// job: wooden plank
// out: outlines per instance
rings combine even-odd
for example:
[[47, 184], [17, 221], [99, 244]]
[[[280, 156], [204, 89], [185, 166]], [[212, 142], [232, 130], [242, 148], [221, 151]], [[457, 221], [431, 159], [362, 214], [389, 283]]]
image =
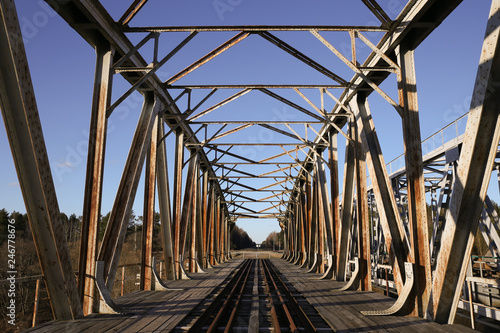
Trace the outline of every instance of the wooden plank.
[[102, 314], [93, 314], [74, 321], [52, 321], [27, 330], [27, 332], [45, 333], [72, 332], [89, 332], [96, 333], [113, 331], [118, 332], [136, 332], [160, 330], [168, 330], [176, 325], [220, 284], [224, 281], [231, 272], [239, 266], [242, 260], [234, 260], [211, 269], [207, 269], [205, 274], [192, 274], [192, 280], [180, 280], [168, 282], [168, 286], [172, 288], [187, 288], [182, 291], [137, 291], [115, 299], [117, 304], [128, 309], [147, 309], [139, 314], [116, 315]]
[[338, 331], [359, 331], [382, 332], [463, 332], [475, 332], [467, 327], [459, 325], [441, 325], [434, 322], [430, 322], [423, 318], [417, 317], [389, 316], [365, 316], [359, 312], [362, 310], [378, 310], [389, 307], [396, 300], [375, 292], [355, 291], [338, 291], [332, 290], [341, 287], [343, 283], [331, 280], [310, 280], [319, 274], [306, 274], [305, 270], [279, 259], [272, 259], [272, 261], [282, 274], [316, 309], [333, 328]]

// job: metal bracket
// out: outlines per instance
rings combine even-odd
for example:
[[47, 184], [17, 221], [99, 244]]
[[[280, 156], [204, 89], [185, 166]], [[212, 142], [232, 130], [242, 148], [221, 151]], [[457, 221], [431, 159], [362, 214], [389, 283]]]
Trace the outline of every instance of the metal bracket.
[[298, 252], [298, 254], [295, 261], [292, 263], [295, 265], [299, 265], [301, 260], [302, 260], [303, 254], [302, 252]]
[[414, 283], [413, 264], [405, 261], [405, 269], [406, 277], [404, 285], [402, 290], [395, 303], [389, 308], [385, 310], [365, 311], [360, 311], [364, 315], [393, 315], [398, 313], [404, 306], [413, 287]]
[[317, 280], [332, 279], [334, 274], [333, 255], [329, 255], [328, 258], [328, 266], [325, 272], [321, 277], [317, 278], [308, 278], [312, 280]]
[[312, 273], [316, 271], [318, 266], [318, 253], [314, 253], [314, 261], [311, 267], [308, 271], [307, 273]]
[[99, 308], [99, 313], [108, 314], [124, 314], [139, 313], [143, 311], [126, 310], [118, 306], [113, 300], [104, 280], [104, 261], [97, 261], [95, 274], [96, 278], [95, 282], [100, 295]]
[[337, 289], [334, 290], [338, 291], [342, 291], [353, 290], [355, 284], [356, 284], [356, 288], [359, 281], [359, 271], [360, 273], [359, 264], [359, 258], [357, 257], [354, 258], [355, 264], [355, 269], [348, 282], [348, 283], [341, 288]]
[[156, 269], [156, 259], [157, 258], [153, 257], [152, 266], [152, 271], [154, 278], [154, 290], [161, 291], [180, 291], [185, 289], [176, 289], [167, 287], [163, 282], [160, 277]]
[[185, 270], [184, 267], [183, 262], [184, 264], [184, 256], [181, 256], [181, 259], [179, 267], [180, 267], [181, 279], [183, 279], [187, 280], [191, 279]]
[[301, 266], [299, 267], [302, 268], [307, 268], [309, 261], [309, 256], [307, 252], [304, 252], [304, 255], [305, 259]]

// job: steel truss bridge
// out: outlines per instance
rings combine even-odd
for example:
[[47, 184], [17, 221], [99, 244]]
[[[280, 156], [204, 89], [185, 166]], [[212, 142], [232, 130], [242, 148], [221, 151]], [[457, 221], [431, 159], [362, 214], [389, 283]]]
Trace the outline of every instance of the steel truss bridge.
[[[141, 255], [141, 289], [150, 290], [158, 283], [152, 255], [153, 217], [157, 195], [161, 220], [161, 233], [167, 280], [187, 279], [189, 274], [230, 261], [229, 231], [238, 218], [276, 218], [285, 233], [284, 259], [323, 275], [323, 279], [349, 280], [346, 288], [370, 291], [377, 267], [390, 267], [398, 295], [395, 305], [381, 314], [408, 314], [427, 318], [438, 323], [453, 323], [467, 275], [475, 234], [479, 228], [494, 257], [499, 257], [498, 217], [486, 193], [496, 162], [500, 133], [500, 93], [496, 84], [500, 74], [500, 0], [493, 0], [473, 94], [464, 132], [424, 153], [421, 139], [415, 75], [414, 51], [462, 1], [458, 0], [410, 0], [393, 21], [375, 0], [361, 0], [381, 24], [366, 26], [133, 26], [134, 18], [148, 1], [135, 0], [118, 21], [114, 20], [98, 0], [45, 0], [96, 52], [96, 61], [78, 275], [76, 280], [71, 267], [30, 75], [14, 1], [0, 0], [0, 104], [38, 255], [56, 320], [73, 319], [96, 312], [112, 312], [116, 309], [109, 292], [114, 282], [127, 226], [142, 170], [145, 169], [143, 244]], [[179, 80], [249, 37], [265, 40], [329, 79], [330, 84], [179, 84]], [[136, 91], [143, 95], [143, 106], [102, 243], [97, 249], [106, 145], [107, 121], [120, 104]], [[384, 161], [368, 100], [372, 93], [380, 95], [402, 119], [404, 150], [399, 166]], [[255, 120], [212, 120], [208, 115], [248, 94], [257, 94], [282, 103], [308, 120], [278, 120], [272, 116]], [[282, 32], [309, 32], [335, 57], [352, 71], [351, 78], [341, 76], [277, 36]], [[232, 37], [166, 79], [158, 74], [193, 38], [219, 32], [232, 33]], [[330, 31], [344, 34], [350, 39], [350, 56], [346, 56], [325, 37]], [[254, 135], [241, 135], [253, 127], [283, 138], [277, 142], [249, 141]], [[187, 36], [167, 52], [160, 48], [161, 36], [182, 32]], [[112, 101], [113, 80], [118, 74], [130, 84], [130, 88]], [[339, 178], [337, 136], [346, 138], [343, 179]], [[380, 86], [389, 76], [397, 79], [398, 99], [394, 100]], [[371, 51], [362, 64], [356, 49], [361, 43]], [[307, 108], [288, 97], [291, 92], [302, 98]], [[248, 147], [258, 152], [258, 157], [239, 153]], [[175, 138], [175, 148], [167, 151], [166, 141]], [[175, 164], [169, 178], [167, 156]], [[319, 92], [319, 102], [313, 99], [309, 91]], [[214, 104], [208, 104], [220, 94], [225, 95]], [[189, 261], [188, 272], [180, 263]], [[348, 263], [355, 263], [353, 272]]]

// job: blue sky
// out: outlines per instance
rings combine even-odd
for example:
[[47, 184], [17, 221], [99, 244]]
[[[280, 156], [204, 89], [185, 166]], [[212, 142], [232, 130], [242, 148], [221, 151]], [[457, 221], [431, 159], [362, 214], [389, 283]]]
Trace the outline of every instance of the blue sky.
[[[61, 212], [82, 215], [88, 132], [93, 83], [95, 51], [56, 14], [41, 1], [15, 0], [25, 40], [30, 68]], [[465, 0], [458, 8], [416, 51], [416, 68], [422, 139], [428, 136], [468, 111], [490, 4], [490, 0]], [[170, 25], [231, 25], [260, 24], [377, 25], [376, 19], [364, 6], [361, 1], [287, 1], [227, 0], [205, 1], [170, 1], [150, 0], [129, 26]], [[327, 79], [257, 36], [250, 36], [246, 40], [181, 80], [178, 84], [237, 83], [287, 83], [328, 84]], [[105, 169], [102, 213], [106, 214], [111, 209], [142, 103], [140, 94], [134, 94], [119, 106], [109, 120]], [[261, 119], [264, 114], [269, 119], [304, 120], [304, 116], [258, 92], [252, 92], [207, 116], [206, 120], [242, 120]], [[369, 99], [385, 160], [389, 161], [403, 152], [400, 118], [385, 100], [373, 93]], [[0, 125], [0, 151], [2, 158], [0, 173], [0, 208], [25, 212], [25, 209], [4, 127]], [[168, 78], [230, 37], [235, 33], [205, 33], [198, 36], [157, 73], [163, 80]], [[352, 73], [308, 32], [275, 34], [348, 80], [352, 77]], [[257, 243], [263, 241], [268, 233], [279, 228], [274, 220], [243, 220], [239, 223]], [[249, 133], [242, 131], [238, 140], [259, 141], [289, 140], [260, 131]], [[116, 21], [132, 1], [107, 1], [101, 1]], [[186, 36], [185, 32], [160, 37], [160, 52], [164, 54]], [[407, 1], [378, 0], [393, 19]], [[116, 74], [113, 85], [113, 101], [130, 86]], [[339, 33], [322, 33], [326, 38], [334, 42], [342, 50], [348, 37]], [[260, 156], [271, 152], [250, 148], [240, 148], [235, 152], [249, 157]], [[391, 77], [381, 85], [397, 101], [395, 79]], [[134, 210], [137, 215], [142, 215], [142, 183], [141, 181]], [[206, 105], [213, 105], [235, 91], [222, 93]], [[489, 191], [493, 199], [498, 198], [498, 188], [495, 184]], [[318, 100], [318, 92], [304, 92], [309, 98]], [[341, 163], [345, 141], [339, 136]], [[137, 42], [145, 35], [133, 33], [130, 38]], [[367, 54], [367, 48], [358, 48], [362, 60]], [[366, 36], [374, 41], [381, 36], [373, 33]], [[151, 48], [146, 46], [144, 56], [148, 60]], [[309, 107], [295, 95], [296, 103]], [[192, 96], [199, 99], [203, 94], [198, 92]], [[172, 137], [167, 142], [172, 146]], [[338, 97], [340, 92], [332, 92]]]

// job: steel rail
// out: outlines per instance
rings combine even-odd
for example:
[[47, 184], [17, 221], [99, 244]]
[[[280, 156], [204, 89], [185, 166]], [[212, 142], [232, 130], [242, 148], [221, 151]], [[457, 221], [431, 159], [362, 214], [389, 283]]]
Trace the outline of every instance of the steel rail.
[[[230, 303], [235, 295], [237, 288], [240, 284], [240, 282], [244, 275], [244, 280], [242, 284], [242, 287], [240, 291], [240, 295], [241, 297], [241, 292], [244, 288], [250, 272], [252, 264], [252, 260], [247, 260], [244, 265], [246, 265], [241, 269], [241, 273], [234, 284], [234, 286], [226, 297], [226, 298], [222, 306], [219, 310], [215, 318], [212, 322], [207, 331], [207, 333], [214, 332], [218, 330], [218, 325], [223, 316], [226, 312]], [[229, 322], [227, 327], [226, 325], [226, 331], [229, 324]]]
[[227, 324], [225, 328], [224, 333], [228, 333], [232, 328], [233, 323], [235, 318], [236, 318], [236, 314], [239, 309], [240, 303], [241, 305], [241, 300], [243, 296], [243, 292], [246, 286], [247, 281], [250, 274], [251, 268], [253, 265], [253, 261], [249, 264], [245, 278], [243, 282], [239, 291], [238, 296], [235, 303]]
[[268, 270], [273, 273], [275, 277], [272, 279], [282, 286], [283, 293], [284, 293], [286, 298], [290, 301], [288, 303], [292, 309], [299, 318], [306, 332], [315, 332], [317, 331], [313, 324], [309, 318], [290, 291], [286, 286], [279, 276], [277, 271], [270, 262], [269, 260], [263, 260], [266, 265]]
[[[278, 297], [282, 308], [284, 312], [289, 323], [289, 327], [291, 332], [298, 332], [298, 328], [294, 321], [292, 316], [286, 304], [286, 302], [276, 283], [276, 280], [272, 277], [271, 272], [267, 263], [265, 260], [260, 259], [264, 270], [264, 278], [268, 292], [269, 298], [272, 303], [272, 296], [273, 292], [270, 290], [271, 283], [274, 288], [274, 292]], [[273, 315], [273, 320], [276, 324], [278, 321], [277, 314], [275, 310], [272, 314]], [[277, 331], [281, 331], [278, 324], [275, 328]], [[266, 271], [269, 277], [269, 279], [266, 275]]]
[[250, 259], [246, 259], [241, 265], [235, 274], [229, 281], [219, 294], [198, 318], [189, 329], [188, 332], [192, 332], [194, 333], [201, 332], [204, 326], [214, 312], [218, 309], [223, 298], [226, 298], [226, 295], [231, 292], [230, 289], [234, 289], [234, 283], [240, 279], [248, 265], [250, 265], [251, 261]]

